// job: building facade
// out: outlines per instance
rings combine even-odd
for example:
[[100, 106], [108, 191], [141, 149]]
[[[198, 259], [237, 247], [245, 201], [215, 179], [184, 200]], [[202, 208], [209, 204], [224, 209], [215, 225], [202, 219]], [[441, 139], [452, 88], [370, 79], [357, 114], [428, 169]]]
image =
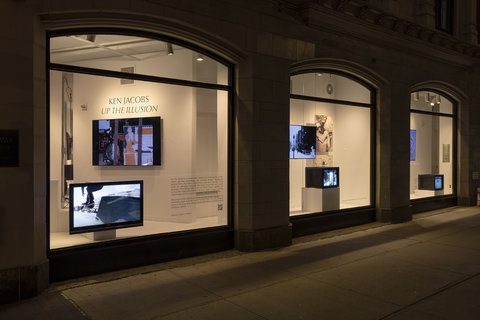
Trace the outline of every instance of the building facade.
[[248, 251], [290, 245], [292, 237], [376, 221], [399, 223], [409, 221], [417, 212], [457, 205], [468, 206], [476, 204], [476, 188], [480, 186], [480, 143], [476, 141], [480, 121], [478, 87], [480, 80], [476, 1], [417, 0], [406, 3], [395, 0], [250, 1], [178, 2], [155, 0], [87, 1], [6, 0], [0, 6], [3, 17], [1, 55], [4, 60], [1, 107], [3, 119], [0, 131], [0, 165], [2, 202], [0, 210], [0, 303], [35, 296], [53, 281], [233, 248]]

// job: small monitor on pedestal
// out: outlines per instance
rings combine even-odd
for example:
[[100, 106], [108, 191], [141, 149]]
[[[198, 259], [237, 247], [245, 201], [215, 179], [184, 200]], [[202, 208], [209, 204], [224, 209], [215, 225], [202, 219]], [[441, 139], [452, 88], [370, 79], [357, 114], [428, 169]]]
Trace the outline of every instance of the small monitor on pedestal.
[[339, 188], [339, 167], [305, 167], [305, 188]]
[[431, 190], [436, 191], [443, 190], [444, 188], [444, 175], [440, 174], [422, 174], [418, 176], [418, 189], [421, 190]]

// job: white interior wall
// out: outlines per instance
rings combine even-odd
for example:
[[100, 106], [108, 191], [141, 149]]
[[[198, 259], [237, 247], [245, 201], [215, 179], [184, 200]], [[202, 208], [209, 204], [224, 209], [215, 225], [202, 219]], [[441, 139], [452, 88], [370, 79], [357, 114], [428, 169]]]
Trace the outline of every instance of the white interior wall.
[[368, 205], [370, 204], [370, 162], [371, 146], [370, 133], [371, 129], [370, 116], [370, 109], [350, 106], [339, 105], [336, 109], [335, 127], [334, 136], [334, 164], [340, 167], [340, 193], [341, 207]]
[[50, 74], [50, 80], [53, 85], [50, 88], [50, 156], [50, 179], [60, 181], [61, 177], [61, 173], [60, 169], [62, 165], [61, 163], [62, 145], [62, 93], [61, 89], [62, 79], [62, 72], [51, 71]]
[[222, 201], [223, 205], [219, 208], [217, 207], [218, 220], [219, 224], [228, 224], [228, 178], [228, 136], [228, 109], [224, 106], [228, 106], [228, 93], [224, 91], [217, 91], [217, 140], [218, 174], [223, 177], [222, 190], [223, 190], [222, 197]]
[[[439, 124], [440, 129], [439, 142], [439, 173], [444, 175], [444, 194], [453, 194], [452, 181], [453, 176], [452, 173], [453, 164], [452, 166], [452, 151], [453, 153], [452, 134], [453, 130], [452, 125], [452, 118], [440, 117]], [[450, 149], [449, 151], [450, 155], [448, 162], [443, 162], [443, 144], [448, 144]]]
[[[410, 193], [413, 194], [418, 188], [418, 174], [433, 174], [432, 161], [432, 126], [433, 116], [413, 113], [411, 115], [411, 129], [416, 130], [416, 150], [415, 161], [410, 161]], [[452, 183], [452, 158], [453, 154], [452, 135], [452, 118], [444, 117], [440, 117], [439, 122], [439, 146], [438, 150], [439, 168], [439, 174], [444, 174], [444, 194], [450, 194], [453, 192]], [[443, 144], [450, 144], [450, 157], [449, 162], [443, 162]]]
[[432, 148], [432, 116], [427, 115], [411, 113], [411, 129], [416, 130], [416, 150], [415, 161], [410, 161], [410, 193], [414, 193], [414, 191], [418, 189], [418, 174], [432, 174], [432, 156], [431, 152]]
[[[366, 205], [370, 205], [370, 152], [371, 144], [370, 137], [370, 109], [365, 108], [318, 102], [290, 99], [290, 125], [315, 125], [314, 115], [325, 115], [333, 117], [333, 152], [328, 154], [333, 155], [333, 166], [340, 166], [340, 208]], [[345, 77], [327, 74], [310, 73], [292, 76], [291, 87], [292, 93], [305, 95], [370, 103], [370, 91], [358, 83]], [[302, 202], [301, 188], [305, 186], [305, 167], [314, 166], [314, 159], [290, 159], [290, 212], [297, 212], [301, 210]], [[327, 84], [333, 85], [333, 91], [330, 95], [326, 89]]]
[[62, 163], [62, 82], [62, 72], [50, 72], [50, 78], [51, 82], [57, 84], [50, 87], [50, 101], [51, 105], [50, 112], [50, 187], [50, 213], [50, 231], [55, 232], [61, 230], [68, 212], [61, 212], [61, 193], [62, 177], [61, 173]]
[[[192, 88], [136, 81], [134, 85], [120, 86], [120, 79], [100, 77], [80, 74], [74, 74], [74, 161], [75, 167], [74, 182], [108, 181], [114, 181], [144, 179], [144, 212], [145, 219], [160, 220], [170, 220], [170, 199], [169, 178], [177, 176], [192, 176], [193, 170], [192, 165], [193, 109], [194, 105]], [[108, 167], [92, 165], [92, 120], [106, 119], [144, 117], [146, 116], [160, 116], [162, 120], [162, 135], [161, 139], [162, 153], [161, 157], [162, 165], [150, 167]], [[103, 115], [102, 108], [109, 107], [107, 98], [116, 97], [129, 97], [132, 96], [149, 96], [149, 104], [158, 106], [158, 111], [150, 113], [138, 113]], [[88, 111], [82, 111], [80, 105], [88, 105]]]
[[[170, 178], [175, 177], [190, 177], [195, 174], [219, 175], [218, 168], [214, 168], [218, 161], [225, 161], [224, 169], [221, 173], [224, 177], [224, 186], [227, 182], [226, 170], [227, 146], [222, 147], [224, 154], [220, 156], [217, 150], [217, 130], [225, 132], [227, 127], [226, 110], [224, 112], [221, 120], [217, 120], [216, 109], [227, 109], [227, 97], [217, 102], [217, 94], [215, 90], [202, 89], [203, 93], [197, 96], [194, 88], [138, 81], [128, 85], [120, 85], [120, 79], [79, 74], [74, 74], [73, 106], [74, 110], [74, 182], [113, 181], [140, 179], [144, 180], [144, 216], [146, 220], [190, 222], [199, 216], [225, 215], [221, 220], [226, 221], [226, 209], [220, 212], [206, 208], [208, 212], [191, 208], [187, 219], [176, 210], [170, 209]], [[159, 115], [162, 119], [161, 156], [162, 165], [150, 167], [109, 167], [92, 165], [92, 120], [122, 118], [146, 117]], [[51, 81], [51, 106], [52, 114], [51, 129], [52, 133], [51, 148], [51, 177], [60, 179], [61, 160], [61, 73], [53, 71]], [[142, 113], [132, 113], [102, 114], [109, 106], [109, 98], [117, 97], [122, 98], [131, 96], [149, 96], [149, 102], [141, 104], [158, 106], [158, 112]], [[224, 122], [222, 128], [217, 128], [217, 122]], [[208, 168], [203, 165], [204, 160], [208, 163]], [[201, 105], [201, 110], [197, 110], [197, 104]], [[86, 111], [82, 109], [82, 105], [87, 107]], [[226, 187], [223, 193], [226, 198]], [[199, 164], [194, 168], [193, 163]]]

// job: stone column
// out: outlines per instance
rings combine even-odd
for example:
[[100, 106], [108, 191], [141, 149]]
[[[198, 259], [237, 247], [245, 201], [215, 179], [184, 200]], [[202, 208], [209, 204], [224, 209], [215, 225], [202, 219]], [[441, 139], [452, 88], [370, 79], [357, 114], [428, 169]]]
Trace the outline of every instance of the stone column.
[[235, 203], [234, 207], [235, 243], [237, 249], [244, 251], [251, 251], [280, 246], [289, 245], [291, 241], [291, 228], [289, 220], [289, 161], [288, 157], [289, 107], [289, 61], [285, 59], [254, 53], [249, 55], [246, 61], [238, 66], [238, 82], [236, 88], [237, 97], [235, 105]]
[[0, 84], [0, 94], [2, 98], [0, 109], [2, 116], [1, 129], [16, 130], [19, 136], [19, 165], [15, 167], [0, 167], [1, 180], [0, 187], [1, 200], [0, 208], [0, 304], [34, 296], [48, 285], [48, 263], [46, 255], [46, 153], [45, 56], [45, 34], [35, 19], [30, 2], [16, 1], [1, 1], [0, 11], [9, 13], [2, 16], [0, 32], [0, 58], [4, 63]]
[[435, 29], [435, 0], [415, 0], [414, 16], [415, 22], [420, 24], [428, 28]]
[[378, 221], [397, 223], [408, 221], [412, 218], [410, 206], [409, 189], [409, 178], [410, 174], [409, 159], [409, 148], [410, 98], [408, 88], [403, 83], [397, 82], [390, 82], [389, 86], [380, 91], [380, 95], [377, 112], [377, 130], [376, 134], [377, 140], [377, 183], [376, 196], [377, 218]]
[[459, 29], [458, 35], [460, 39], [471, 44], [478, 44], [477, 19], [477, 1], [470, 0], [472, 1], [456, 1], [458, 13], [454, 18], [454, 24], [457, 19], [457, 25]]

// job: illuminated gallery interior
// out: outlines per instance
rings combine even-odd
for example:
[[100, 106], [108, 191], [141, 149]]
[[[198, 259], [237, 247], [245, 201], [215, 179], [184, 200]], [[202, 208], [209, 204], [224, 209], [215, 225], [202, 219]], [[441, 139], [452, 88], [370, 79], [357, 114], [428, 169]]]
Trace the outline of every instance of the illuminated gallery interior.
[[416, 199], [447, 195], [452, 195], [454, 192], [454, 167], [453, 163], [455, 158], [454, 129], [456, 116], [454, 104], [446, 97], [437, 92], [427, 91], [418, 91], [411, 94], [410, 106], [411, 110], [410, 125], [410, 199]]
[[[370, 88], [358, 81], [341, 74], [322, 71], [297, 74], [291, 77], [290, 123], [290, 215], [300, 215], [334, 210], [368, 206], [372, 204], [371, 196], [372, 176], [372, 118], [374, 106], [372, 92]], [[327, 171], [322, 170], [324, 182], [322, 187], [312, 188], [308, 186], [308, 170], [313, 168], [334, 168], [330, 173], [334, 179], [328, 183]], [[309, 145], [306, 149], [302, 144]]]
[[[95, 241], [119, 239], [228, 225], [228, 161], [229, 67], [209, 57], [185, 47], [158, 40], [125, 35], [91, 34], [51, 37], [50, 45], [50, 250], [91, 243]], [[138, 213], [134, 218], [124, 215], [100, 220], [101, 212], [124, 212], [126, 203], [142, 203], [133, 210]], [[128, 189], [128, 182], [142, 180], [141, 193], [139, 183], [135, 191]], [[104, 201], [107, 195], [113, 198], [111, 202]]]

